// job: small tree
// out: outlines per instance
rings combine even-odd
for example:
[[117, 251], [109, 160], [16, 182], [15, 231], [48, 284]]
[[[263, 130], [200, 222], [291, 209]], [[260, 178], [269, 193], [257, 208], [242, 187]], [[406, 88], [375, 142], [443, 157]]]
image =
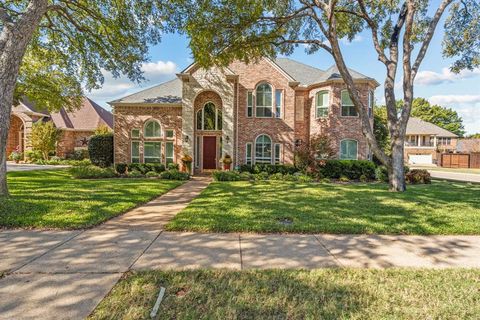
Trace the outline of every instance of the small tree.
[[94, 133], [96, 135], [102, 135], [111, 133], [112, 131], [108, 126], [104, 125], [99, 125], [96, 129]]
[[310, 169], [314, 168], [317, 160], [325, 160], [330, 159], [335, 157], [336, 153], [332, 145], [331, 139], [328, 135], [324, 134], [318, 134], [311, 137], [309, 143], [300, 146], [296, 149], [295, 154], [295, 166], [302, 170]]
[[33, 150], [41, 152], [42, 156], [44, 160], [48, 160], [49, 154], [55, 151], [57, 143], [60, 137], [60, 131], [54, 126], [53, 122], [49, 121], [50, 122], [41, 122], [35, 123], [32, 127], [31, 138], [31, 142]]

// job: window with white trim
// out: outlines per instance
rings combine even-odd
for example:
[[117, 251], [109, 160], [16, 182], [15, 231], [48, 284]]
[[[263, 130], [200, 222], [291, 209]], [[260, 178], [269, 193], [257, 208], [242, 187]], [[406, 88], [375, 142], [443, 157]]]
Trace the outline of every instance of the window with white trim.
[[253, 114], [254, 96], [252, 91], [248, 91], [247, 94], [247, 117], [252, 117], [253, 115]]
[[131, 144], [131, 163], [140, 163], [140, 142], [138, 141], [132, 141]]
[[369, 89], [368, 96], [368, 116], [369, 118], [373, 117], [374, 98], [374, 92], [370, 90]]
[[262, 83], [257, 87], [256, 92], [256, 96], [255, 100], [256, 104], [255, 108], [256, 112], [255, 113], [256, 117], [272, 117], [273, 99], [272, 87], [266, 83]]
[[283, 97], [283, 90], [279, 89], [278, 89], [276, 90], [275, 91], [275, 117], [277, 118], [281, 118], [282, 116]]
[[140, 138], [140, 129], [132, 129], [131, 132], [131, 138], [138, 138], [136, 139]]
[[252, 143], [247, 143], [246, 146], [246, 163], [247, 165], [251, 165], [252, 163]]
[[222, 130], [222, 114], [221, 110], [217, 109], [215, 105], [211, 102], [207, 102], [202, 109], [198, 110], [196, 118], [197, 125], [196, 126], [197, 130]]
[[356, 140], [350, 139], [346, 139], [341, 141], [340, 146], [340, 159], [345, 160], [357, 160], [358, 143]]
[[326, 117], [328, 116], [329, 106], [329, 95], [328, 91], [319, 91], [316, 95], [316, 118], [321, 118]]
[[270, 138], [266, 135], [262, 135], [258, 136], [255, 142], [255, 163], [272, 163], [272, 142]]
[[169, 141], [165, 143], [165, 154], [166, 164], [173, 163], [174, 161], [174, 143], [170, 141]]
[[144, 163], [161, 163], [161, 142], [157, 142], [148, 141], [144, 142]]
[[161, 137], [161, 128], [160, 123], [155, 120], [150, 120], [146, 122], [144, 126], [144, 137], [147, 138], [154, 138]]
[[274, 146], [274, 164], [280, 164], [281, 162], [281, 144], [277, 143]]
[[358, 116], [358, 114], [353, 103], [347, 90], [342, 90], [341, 93], [341, 115], [343, 116], [350, 117], [354, 117]]
[[167, 139], [173, 139], [174, 137], [174, 130], [168, 129], [170, 130], [165, 130], [165, 135]]

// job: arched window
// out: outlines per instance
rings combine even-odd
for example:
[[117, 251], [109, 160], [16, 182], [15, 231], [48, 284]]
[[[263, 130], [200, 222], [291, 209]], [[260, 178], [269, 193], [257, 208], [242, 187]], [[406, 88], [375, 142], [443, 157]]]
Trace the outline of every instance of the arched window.
[[341, 115], [344, 116], [358, 116], [358, 114], [353, 103], [347, 90], [342, 90], [341, 93], [341, 105], [342, 103], [341, 110]]
[[326, 117], [328, 116], [329, 106], [329, 95], [328, 91], [321, 91], [316, 94], [316, 118]]
[[266, 135], [262, 135], [258, 136], [255, 142], [255, 162], [258, 163], [271, 163], [272, 161], [272, 142], [270, 138]]
[[144, 137], [149, 138], [154, 138], [161, 137], [161, 127], [159, 123], [157, 121], [153, 120], [150, 120], [146, 122], [144, 126]]
[[256, 117], [272, 117], [272, 104], [273, 100], [272, 95], [272, 87], [266, 83], [262, 83], [257, 87], [256, 92]]
[[197, 130], [222, 130], [222, 114], [221, 110], [217, 109], [212, 102], [207, 102], [202, 109], [198, 110], [196, 118], [197, 126]]
[[345, 160], [357, 160], [358, 156], [357, 155], [358, 147], [358, 143], [356, 140], [350, 139], [346, 139], [341, 141], [340, 146], [340, 159]]

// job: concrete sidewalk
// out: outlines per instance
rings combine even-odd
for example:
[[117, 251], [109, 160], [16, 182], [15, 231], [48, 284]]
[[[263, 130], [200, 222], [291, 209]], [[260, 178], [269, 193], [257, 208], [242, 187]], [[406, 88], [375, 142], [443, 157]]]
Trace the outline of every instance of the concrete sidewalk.
[[441, 179], [451, 180], [455, 181], [468, 182], [480, 183], [480, 174], [455, 172], [445, 171], [428, 170], [432, 178]]
[[400, 236], [269, 234], [214, 234], [166, 232], [162, 230], [165, 223], [181, 210], [209, 184], [209, 178], [196, 178], [145, 205], [141, 206], [94, 229], [79, 231], [41, 231], [7, 230], [0, 232], [0, 270], [9, 270], [7, 276], [0, 280], [0, 319], [78, 319], [88, 316], [124, 273], [130, 270], [163, 269], [223, 268], [238, 269], [352, 267], [373, 268], [406, 267], [443, 268], [452, 267], [471, 267], [480, 268], [480, 236]]

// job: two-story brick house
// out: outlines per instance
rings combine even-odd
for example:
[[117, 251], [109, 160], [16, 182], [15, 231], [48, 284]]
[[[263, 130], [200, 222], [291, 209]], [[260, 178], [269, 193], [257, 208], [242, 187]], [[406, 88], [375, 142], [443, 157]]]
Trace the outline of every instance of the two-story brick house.
[[[224, 68], [213, 67], [207, 70], [193, 64], [177, 75], [176, 79], [111, 102], [114, 110], [115, 163], [148, 162], [179, 163], [182, 156], [191, 155], [196, 173], [221, 168], [220, 160], [227, 154], [232, 156], [234, 165], [257, 163], [293, 163], [295, 148], [309, 141], [310, 137], [317, 134], [329, 134], [340, 159], [366, 159], [370, 157], [370, 151], [361, 130], [361, 124], [338, 70], [334, 66], [325, 71], [285, 58], [275, 60], [263, 59], [253, 64], [235, 62]], [[360, 95], [373, 120], [373, 93], [378, 84], [375, 80], [352, 70], [352, 75], [360, 90]]]

